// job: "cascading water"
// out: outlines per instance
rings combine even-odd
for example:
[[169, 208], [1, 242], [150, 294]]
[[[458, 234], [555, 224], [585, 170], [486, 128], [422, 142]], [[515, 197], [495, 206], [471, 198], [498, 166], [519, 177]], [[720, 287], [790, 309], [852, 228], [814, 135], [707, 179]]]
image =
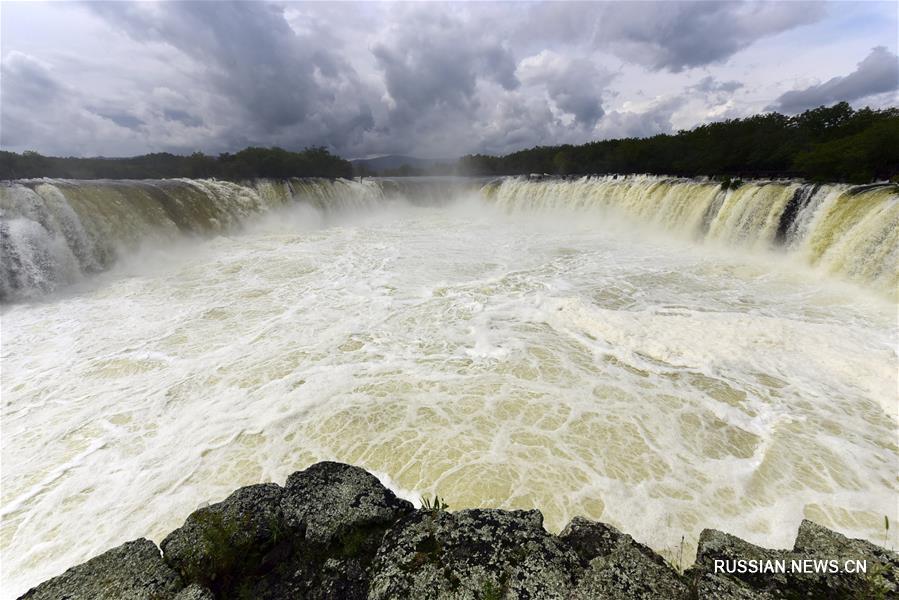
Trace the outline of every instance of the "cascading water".
[[429, 181], [376, 179], [359, 180], [295, 179], [284, 181], [259, 180], [241, 185], [224, 181], [176, 179], [172, 180], [110, 181], [28, 180], [0, 183], [0, 301], [38, 296], [107, 268], [124, 252], [132, 251], [141, 244], [171, 239], [178, 233], [192, 235], [230, 232], [251, 217], [296, 202], [304, 202], [323, 212], [369, 210], [390, 202], [412, 200], [425, 205], [443, 205], [473, 184], [450, 180]]
[[[376, 180], [321, 180], [259, 181], [245, 185], [218, 181], [184, 179], [134, 182], [37, 180], [6, 183], [0, 187], [0, 301], [39, 295], [109, 267], [119, 254], [151, 240], [170, 238], [176, 233], [201, 234], [228, 232], [249, 217], [300, 200], [322, 211], [343, 211], [374, 208], [389, 200], [410, 200], [434, 206], [452, 201], [464, 187], [455, 182]], [[485, 185], [482, 195], [508, 210], [607, 209], [693, 237], [764, 249], [780, 245], [809, 263], [895, 296], [899, 280], [899, 193], [896, 186], [880, 185], [855, 188], [844, 185], [822, 185], [793, 182], [752, 182], [730, 191], [713, 182], [643, 176], [625, 177], [609, 176], [569, 180], [508, 178]]]
[[353, 201], [358, 205], [382, 200], [379, 186], [350, 181], [300, 180], [280, 182], [258, 181], [249, 186], [220, 181], [179, 179], [154, 181], [98, 181], [40, 180], [13, 182], [0, 186], [0, 247], [3, 257], [0, 273], [0, 298], [5, 300], [39, 295], [76, 281], [86, 275], [109, 267], [121, 253], [135, 250], [140, 244], [173, 238], [177, 234], [209, 234], [229, 231], [250, 216], [282, 206], [298, 196], [323, 207]]
[[645, 176], [627, 177], [587, 177], [577, 180], [531, 180], [523, 178], [504, 179], [486, 186], [485, 195], [506, 210], [606, 210], [660, 226], [683, 235], [757, 249], [772, 249], [779, 245], [809, 264], [895, 297], [899, 283], [899, 186], [886, 184], [857, 187], [837, 184], [823, 185], [780, 181], [747, 183], [735, 189], [724, 190], [719, 183]]
[[[802, 518], [886, 545], [883, 516], [897, 522], [896, 305], [897, 192], [895, 186], [808, 185], [795, 182], [750, 182], [729, 191], [712, 182], [649, 177], [560, 180], [296, 180], [247, 184], [182, 180], [128, 182], [18, 181], [0, 186], [0, 234], [4, 303], [2, 310], [2, 470], [0, 474], [0, 599], [15, 597], [40, 581], [113, 546], [144, 535], [158, 542], [200, 504], [221, 500], [237, 486], [278, 480], [321, 459], [349, 462], [383, 474], [399, 488], [445, 498], [453, 509], [481, 506], [543, 510], [547, 527], [558, 532], [575, 514], [608, 522], [668, 555], [684, 541], [683, 557], [690, 557], [702, 527], [717, 527], [767, 547], [788, 547]], [[86, 276], [96, 283], [22, 302]]]

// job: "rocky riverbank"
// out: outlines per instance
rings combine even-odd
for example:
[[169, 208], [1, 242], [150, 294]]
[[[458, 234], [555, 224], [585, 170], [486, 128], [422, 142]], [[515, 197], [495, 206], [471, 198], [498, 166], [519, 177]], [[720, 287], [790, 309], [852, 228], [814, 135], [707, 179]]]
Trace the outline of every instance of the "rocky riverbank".
[[[32, 600], [77, 600], [348, 599], [555, 599], [578, 600], [643, 598], [648, 599], [899, 598], [899, 555], [862, 540], [851, 539], [809, 521], [802, 521], [793, 550], [768, 550], [714, 529], [702, 531], [695, 565], [682, 573], [647, 547], [609, 525], [576, 517], [559, 536], [544, 531], [541, 512], [475, 509], [449, 512], [440, 507], [418, 510], [383, 487], [376, 477], [357, 467], [325, 461], [290, 476], [284, 487], [271, 483], [240, 488], [222, 502], [198, 510], [157, 546], [146, 538], [128, 542], [48, 580], [21, 597]], [[857, 561], [864, 561], [866, 573], [855, 573]]]

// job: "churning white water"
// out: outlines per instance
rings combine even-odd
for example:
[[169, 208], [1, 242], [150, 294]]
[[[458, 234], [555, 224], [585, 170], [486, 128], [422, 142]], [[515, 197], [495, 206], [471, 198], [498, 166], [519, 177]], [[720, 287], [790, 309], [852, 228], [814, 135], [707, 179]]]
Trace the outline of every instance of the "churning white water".
[[[845, 283], [796, 253], [759, 248], [758, 239], [775, 239], [778, 227], [707, 185], [695, 192], [705, 206], [672, 210], [708, 234], [701, 245], [657, 222], [646, 229], [584, 206], [591, 190], [572, 193], [566, 205], [552, 189], [529, 190], [543, 201], [528, 205], [525, 182], [507, 181], [485, 192], [415, 203], [377, 193], [295, 204], [280, 199], [238, 228], [213, 227], [214, 238], [191, 239], [160, 225], [155, 236], [120, 236], [130, 246], [98, 276], [69, 278], [74, 287], [45, 286], [50, 295], [5, 305], [2, 315], [2, 597], [9, 597], [107, 548], [143, 535], [158, 541], [202, 503], [218, 501], [242, 484], [285, 480], [288, 474], [325, 458], [353, 463], [383, 474], [398, 488], [445, 497], [451, 507], [540, 508], [553, 531], [577, 514], [609, 522], [662, 552], [674, 552], [686, 535], [688, 556], [703, 526], [721, 528], [763, 545], [789, 547], [802, 517], [883, 544], [883, 516], [897, 517], [897, 307], [881, 286], [895, 280], [895, 266], [868, 266], [874, 287]], [[799, 192], [779, 189], [763, 210], [783, 210], [799, 195], [792, 243], [801, 248], [822, 211], [844, 188]], [[8, 290], [47, 280], [38, 260]], [[738, 244], [733, 230], [705, 215], [716, 202], [718, 212], [752, 239]], [[21, 211], [15, 227], [52, 240], [52, 227], [31, 227]], [[82, 218], [83, 249], [97, 242]], [[19, 256], [39, 256], [40, 246], [21, 246]], [[895, 207], [895, 196], [882, 200], [881, 215]], [[78, 250], [67, 260], [88, 265]]]

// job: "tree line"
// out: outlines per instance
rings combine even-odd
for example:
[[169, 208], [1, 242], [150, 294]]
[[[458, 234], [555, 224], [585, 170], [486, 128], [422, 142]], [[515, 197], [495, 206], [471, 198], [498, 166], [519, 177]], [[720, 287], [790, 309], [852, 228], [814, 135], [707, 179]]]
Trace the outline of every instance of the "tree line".
[[633, 138], [599, 141], [580, 145], [542, 146], [501, 156], [469, 155], [460, 159], [458, 172], [471, 175], [508, 175], [538, 173], [569, 175], [612, 173], [622, 174], [645, 173], [685, 176], [703, 175], [742, 178], [749, 177], [800, 177], [817, 181], [842, 181], [864, 183], [877, 179], [890, 179], [899, 176], [899, 108], [853, 110], [848, 103], [842, 102], [829, 107], [821, 107], [793, 116], [771, 113], [707, 124], [671, 135], [662, 134], [647, 138]]
[[185, 156], [168, 153], [156, 153], [126, 158], [101, 158], [49, 157], [28, 150], [22, 154], [0, 151], [0, 179], [11, 179], [45, 177], [80, 179], [147, 179], [185, 177], [190, 178], [215, 178], [236, 181], [258, 178], [320, 177], [352, 177], [353, 170], [350, 162], [332, 154], [325, 147], [311, 147], [299, 152], [293, 152], [278, 148], [249, 147], [236, 153], [224, 153], [214, 157], [198, 152]]
[[[702, 125], [689, 130], [643, 138], [630, 138], [599, 141], [578, 145], [541, 146], [501, 156], [475, 154], [462, 157], [455, 166], [443, 165], [430, 169], [400, 168], [389, 174], [399, 176], [454, 172], [463, 175], [511, 175], [537, 173], [564, 175], [645, 173], [684, 176], [706, 175], [727, 178], [772, 177], [801, 177], [815, 181], [844, 181], [859, 183], [899, 177], [899, 108], [853, 110], [848, 103], [842, 102], [829, 107], [819, 107], [791, 117], [774, 112]], [[318, 146], [294, 153], [280, 148], [249, 147], [238, 152], [211, 156], [199, 152], [186, 156], [158, 153], [128, 158], [103, 158], [47, 157], [34, 152], [16, 153], [0, 151], [0, 179], [45, 177], [83, 179], [125, 179], [181, 177], [241, 180], [256, 178], [321, 177], [349, 177], [367, 174], [353, 168], [351, 163]]]

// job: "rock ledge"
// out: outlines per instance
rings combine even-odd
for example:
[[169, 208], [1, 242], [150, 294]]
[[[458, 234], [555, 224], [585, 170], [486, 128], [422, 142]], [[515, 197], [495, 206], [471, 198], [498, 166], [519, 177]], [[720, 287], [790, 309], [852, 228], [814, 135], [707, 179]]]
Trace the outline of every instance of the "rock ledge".
[[[702, 531], [695, 565], [681, 573], [649, 548], [611, 526], [577, 517], [557, 536], [545, 531], [541, 512], [474, 509], [454, 512], [419, 509], [400, 499], [362, 468], [324, 461], [290, 476], [284, 487], [270, 483], [240, 488], [223, 501], [196, 511], [157, 546], [140, 538], [112, 549], [33, 588], [20, 598], [31, 600], [100, 600], [331, 599], [448, 599], [459, 600], [534, 599], [592, 600], [597, 599], [818, 599], [899, 598], [899, 555], [862, 540], [853, 540], [809, 521], [802, 522], [793, 548], [780, 550], [759, 547], [721, 531]], [[836, 561], [838, 569], [815, 573], [808, 561]], [[848, 572], [845, 561], [864, 561], [866, 573]]]

